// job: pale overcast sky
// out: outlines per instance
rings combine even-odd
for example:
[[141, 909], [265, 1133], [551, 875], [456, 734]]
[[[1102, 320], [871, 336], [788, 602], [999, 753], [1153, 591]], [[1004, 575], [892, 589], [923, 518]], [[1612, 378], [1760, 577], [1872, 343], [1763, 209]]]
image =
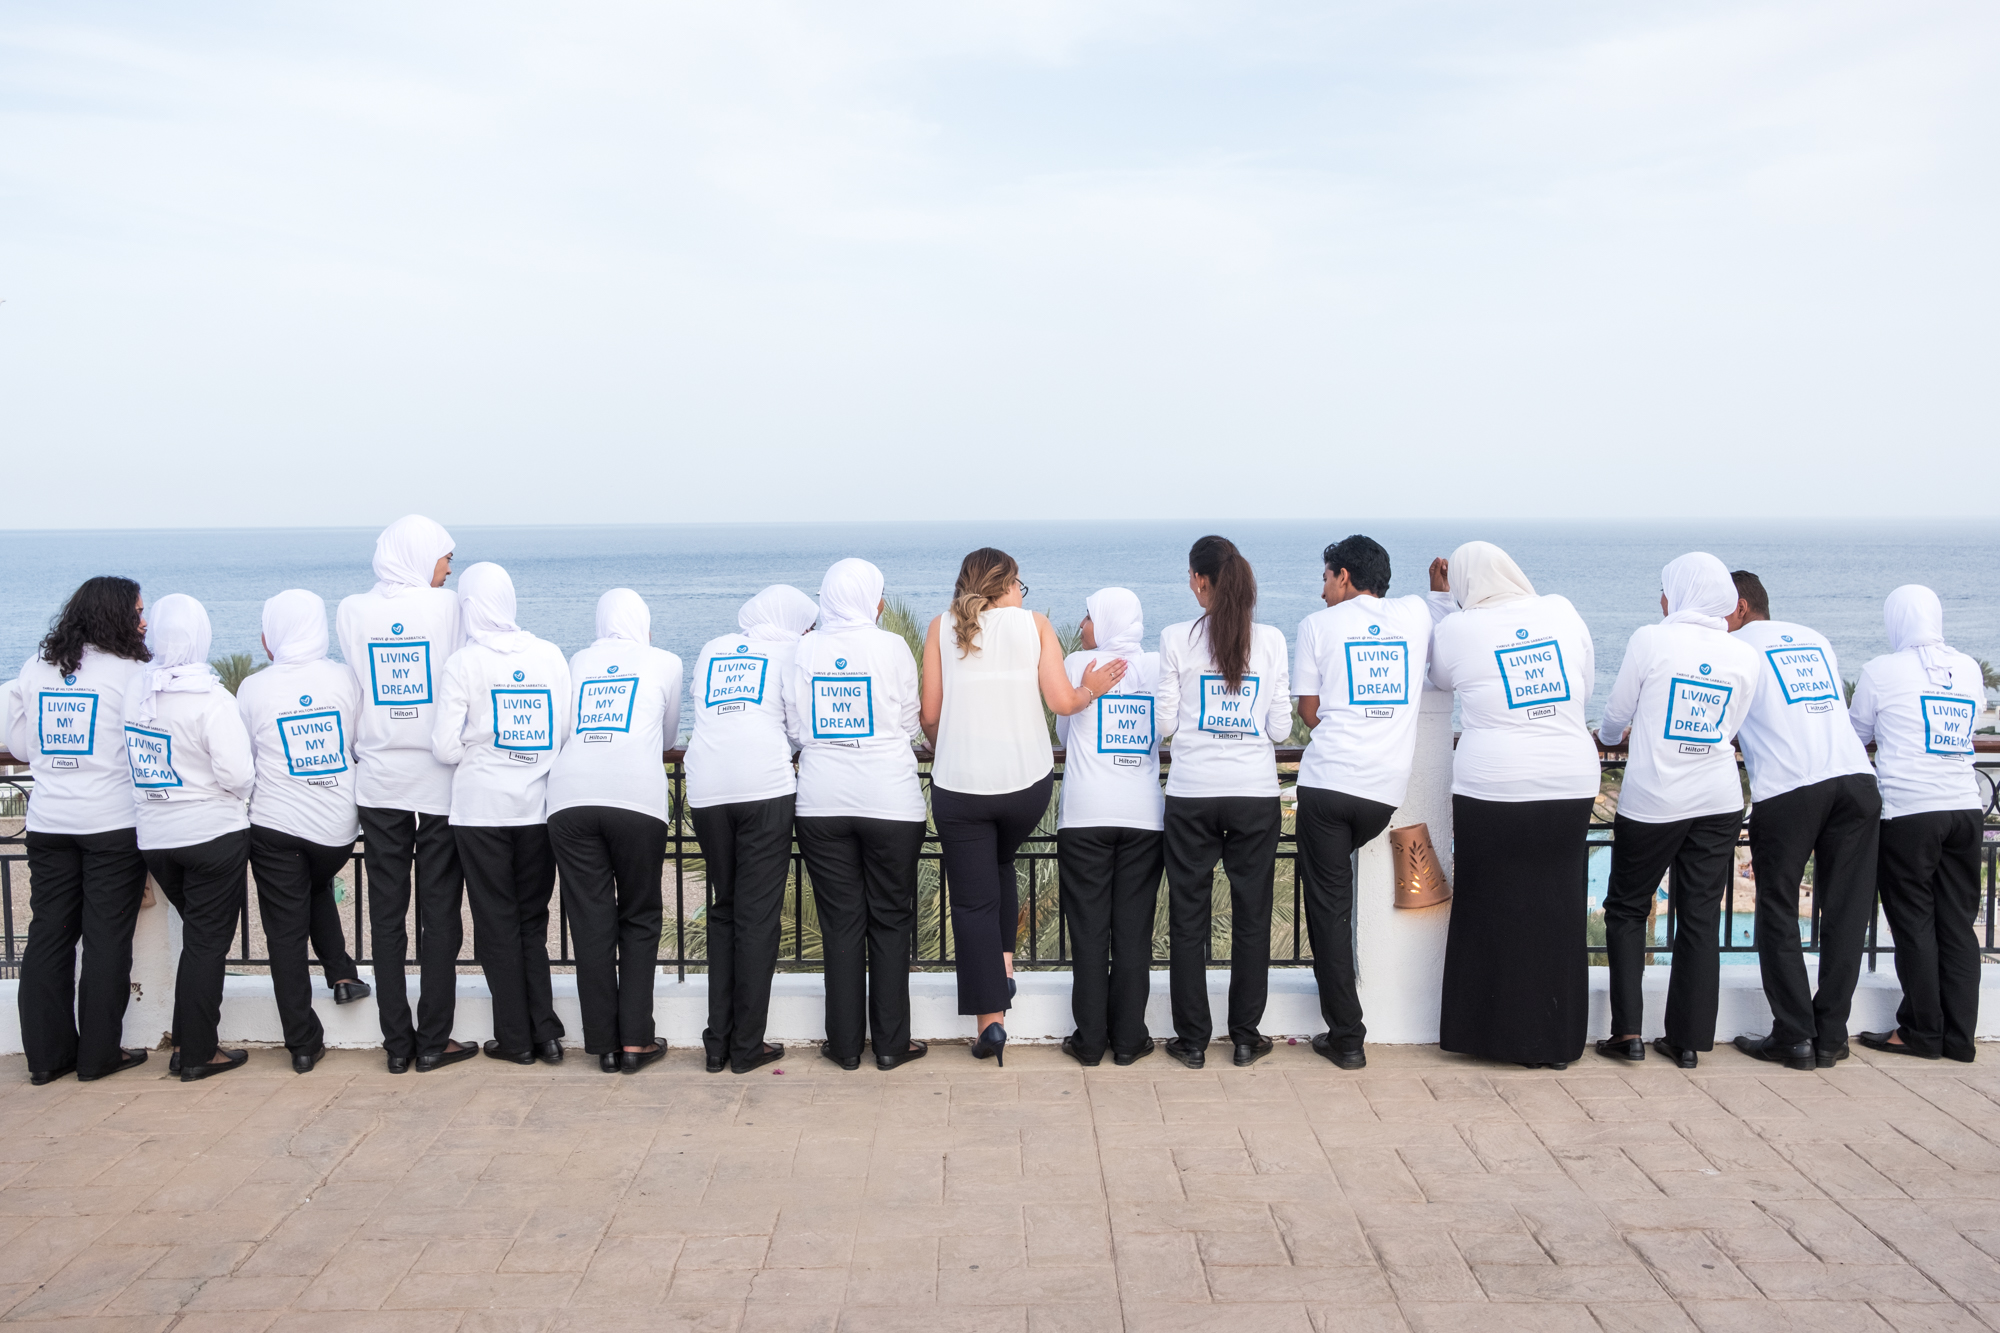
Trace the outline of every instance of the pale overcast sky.
[[490, 523], [907, 517], [2000, 515], [1994, 463], [2000, 296], [2000, 5], [1935, 3], [1106, 3], [104, 4], [13, 0], [0, 9], [0, 418], [9, 527], [371, 524], [417, 509]]

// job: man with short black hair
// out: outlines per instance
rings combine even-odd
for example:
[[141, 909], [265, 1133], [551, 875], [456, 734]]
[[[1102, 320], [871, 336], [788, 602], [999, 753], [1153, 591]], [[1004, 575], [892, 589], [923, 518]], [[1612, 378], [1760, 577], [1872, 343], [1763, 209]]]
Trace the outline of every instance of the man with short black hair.
[[[1739, 570], [1731, 574], [1740, 600], [1726, 622], [1733, 637], [1757, 650], [1768, 673], [1737, 735], [1752, 788], [1749, 840], [1756, 883], [1755, 935], [1765, 993], [1773, 1012], [1773, 1031], [1764, 1037], [1738, 1036], [1734, 1044], [1748, 1055], [1796, 1069], [1829, 1068], [1849, 1053], [1846, 1028], [1874, 898], [1881, 797], [1866, 751], [1851, 725], [1835, 652], [1823, 637], [1803, 625], [1771, 621], [1768, 594], [1755, 574]], [[1807, 980], [1799, 929], [1800, 886], [1808, 857], [1813, 857], [1815, 898], [1820, 913], [1817, 994]]]

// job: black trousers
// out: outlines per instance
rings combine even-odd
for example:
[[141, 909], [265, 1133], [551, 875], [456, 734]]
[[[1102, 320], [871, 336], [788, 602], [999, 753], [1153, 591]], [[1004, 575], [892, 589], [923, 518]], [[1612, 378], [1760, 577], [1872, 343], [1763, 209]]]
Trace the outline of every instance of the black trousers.
[[842, 1059], [858, 1059], [865, 1039], [871, 1037], [878, 1057], [900, 1053], [910, 1046], [909, 970], [915, 924], [918, 862], [926, 827], [924, 822], [855, 817], [801, 817], [795, 820], [796, 835], [813, 887], [813, 899], [823, 943], [828, 1049]]
[[[27, 832], [25, 838], [32, 914], [19, 972], [18, 1005], [24, 1049], [30, 1071], [45, 1072], [73, 1068], [86, 1075], [100, 1075], [118, 1066], [123, 1021], [129, 999], [133, 933], [144, 890], [147, 866], [137, 846], [134, 828], [79, 835]], [[80, 940], [83, 950], [80, 980], [75, 949]]]
[[1162, 834], [1157, 831], [1116, 827], [1062, 828], [1057, 834], [1061, 908], [1068, 927], [1073, 968], [1072, 1008], [1078, 1054], [1100, 1059], [1108, 1047], [1121, 1055], [1143, 1049], [1149, 1037], [1145, 1014], [1150, 992], [1153, 933], [1163, 866]]
[[1297, 790], [1296, 838], [1304, 908], [1322, 1014], [1335, 1051], [1356, 1051], [1363, 1046], [1366, 1030], [1357, 989], [1354, 937], [1354, 900], [1353, 853], [1385, 831], [1395, 807], [1340, 792], [1300, 785]]
[[245, 899], [249, 830], [244, 828], [192, 846], [143, 852], [146, 867], [183, 920], [182, 945], [177, 969], [173, 1024], [174, 1043], [180, 1050], [183, 1067], [208, 1063], [217, 1052], [217, 1032], [228, 951], [235, 934]]
[[1672, 867], [1671, 891], [1675, 916], [1671, 971], [1665, 1019], [1665, 1038], [1676, 1047], [1698, 1051], [1712, 1050], [1718, 1002], [1720, 904], [1730, 884], [1741, 813], [1726, 813], [1667, 823], [1645, 823], [1620, 814], [1615, 818], [1612, 865], [1604, 906], [1610, 981], [1611, 1035], [1642, 1034], [1644, 1009], [1642, 988], [1648, 909], [1664, 873]]
[[309, 939], [327, 982], [358, 979], [358, 970], [347, 950], [333, 888], [334, 876], [353, 855], [353, 846], [328, 846], [252, 824], [248, 852], [256, 884], [260, 913], [266, 935], [274, 993], [287, 1048], [295, 1053], [311, 1051], [323, 1043], [324, 1029], [313, 1007], [307, 948]]
[[586, 1052], [597, 1054], [651, 1045], [655, 1039], [654, 988], [663, 917], [662, 876], [668, 828], [663, 819], [615, 807], [572, 807], [552, 814], [546, 828], [560, 876], [562, 897], [574, 949], [576, 976]]
[[[450, 1040], [455, 1011], [458, 955], [463, 942], [462, 907], [465, 881], [452, 828], [445, 815], [362, 807], [358, 812], [364, 837], [374, 992], [387, 1055], [405, 1057], [443, 1052]], [[413, 867], [416, 910], [416, 956], [420, 971], [420, 996], [414, 1026], [404, 977], [411, 952], [408, 932]]]
[[466, 880], [467, 901], [472, 915], [475, 959], [484, 973], [491, 997], [495, 1038], [501, 1051], [524, 1053], [539, 1043], [564, 1036], [565, 1028], [554, 1012], [547, 935], [556, 870], [547, 824], [517, 826], [452, 826]]
[[1179, 1039], [1202, 1048], [1213, 1035], [1207, 988], [1207, 967], [1212, 929], [1214, 868], [1220, 860], [1229, 881], [1232, 915], [1228, 1026], [1233, 1043], [1255, 1043], [1268, 996], [1269, 940], [1276, 849], [1283, 821], [1278, 797], [1166, 797], [1163, 841], [1169, 891], [1170, 975], [1174, 1025]]
[[1901, 1038], [1915, 1051], [1971, 1062], [1975, 1055], [1974, 1038], [1980, 994], [1981, 959], [1973, 922], [1980, 903], [1979, 868], [1983, 813], [1974, 809], [1917, 813], [1881, 822], [1876, 882], [1894, 940], [1896, 972], [1905, 995], [1896, 1015]]
[[771, 986], [780, 946], [781, 914], [791, 854], [796, 796], [789, 794], [768, 799], [694, 808], [690, 814], [705, 863], [712, 900], [707, 909], [707, 948], [709, 963], [709, 1016], [703, 1039], [706, 1055], [744, 1065], [762, 1051], [767, 1023]]
[[1054, 783], [1053, 772], [1026, 788], [1009, 793], [981, 795], [952, 792], [932, 785], [932, 808], [939, 839], [951, 912], [960, 1014], [972, 1015], [1001, 1012], [1010, 1008], [1005, 957], [1014, 953], [1020, 914], [1015, 855], [1049, 809]]
[[[1858, 773], [1829, 779], [1756, 802], [1751, 809], [1748, 834], [1757, 889], [1755, 934], [1764, 991], [1773, 1011], [1772, 1039], [1787, 1045], [1812, 1039], [1820, 1050], [1836, 1050], [1845, 1043], [1853, 994], [1858, 981], [1867, 929], [1873, 913], [1881, 801], [1874, 776]], [[1799, 927], [1799, 892], [1808, 857], [1814, 864], [1814, 894], [1819, 917], [1818, 985], [1816, 995], [1807, 978]]]

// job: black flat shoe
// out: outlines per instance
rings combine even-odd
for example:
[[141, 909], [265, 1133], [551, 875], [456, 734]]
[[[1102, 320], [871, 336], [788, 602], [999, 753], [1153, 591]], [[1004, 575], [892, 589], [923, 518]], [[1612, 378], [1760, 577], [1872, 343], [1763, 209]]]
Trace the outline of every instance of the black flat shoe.
[[621, 1071], [623, 1050], [616, 1049], [599, 1054], [601, 1072], [609, 1074], [616, 1074]]
[[1816, 1067], [1822, 1069], [1832, 1068], [1838, 1061], [1848, 1059], [1851, 1053], [1848, 1043], [1844, 1041], [1836, 1048], [1815, 1048]]
[[246, 1049], [217, 1051], [227, 1059], [223, 1061], [212, 1061], [196, 1066], [183, 1065], [180, 1077], [182, 1082], [198, 1081], [215, 1075], [230, 1072], [247, 1064], [248, 1053]]
[[1018, 991], [1016, 978], [1010, 974], [1006, 979], [1007, 983], [1009, 998], [1012, 999], [1016, 997]]
[[1149, 1037], [1144, 1045], [1130, 1052], [1113, 1052], [1113, 1060], [1115, 1065], [1122, 1067], [1129, 1066], [1154, 1052], [1157, 1044]]
[[859, 1056], [845, 1057], [834, 1054], [829, 1041], [822, 1041], [819, 1046], [819, 1050], [822, 1057], [840, 1066], [843, 1070], [854, 1071], [858, 1069], [860, 1061]]
[[501, 1049], [496, 1039], [487, 1039], [480, 1048], [486, 1057], [520, 1065], [529, 1065], [536, 1063], [537, 1057], [533, 1049], [517, 1052], [509, 1052]]
[[875, 1062], [879, 1071], [888, 1072], [908, 1063], [924, 1058], [928, 1053], [928, 1043], [912, 1041], [907, 1049], [899, 1054], [888, 1056], [877, 1055]]
[[1623, 1039], [1608, 1038], [1595, 1042], [1595, 1050], [1600, 1056], [1633, 1062], [1643, 1062], [1646, 1057], [1646, 1047], [1642, 1038]]
[[1816, 1055], [1812, 1042], [1808, 1040], [1787, 1045], [1778, 1043], [1770, 1036], [1738, 1035], [1733, 1041], [1734, 1048], [1755, 1059], [1781, 1064], [1790, 1069], [1810, 1071], [1816, 1067]]
[[334, 983], [332, 987], [334, 1001], [338, 1006], [352, 1003], [367, 997], [372, 993], [371, 987], [366, 983], [354, 980]]
[[1062, 1052], [1074, 1059], [1081, 1065], [1087, 1068], [1100, 1066], [1102, 1056], [1087, 1056], [1078, 1049], [1075, 1034], [1063, 1038], [1061, 1045]]
[[1178, 1038], [1168, 1040], [1165, 1047], [1167, 1054], [1190, 1069], [1198, 1070], [1205, 1066], [1205, 1049]]
[[32, 1086], [43, 1086], [74, 1073], [76, 1069], [76, 1065], [72, 1064], [58, 1069], [43, 1071], [30, 1071], [30, 1081]]
[[460, 1044], [457, 1050], [448, 1049], [434, 1053], [420, 1054], [415, 1058], [415, 1067], [418, 1072], [430, 1072], [443, 1067], [470, 1059], [479, 1054], [481, 1049], [478, 1045]]
[[407, 1073], [411, 1069], [412, 1061], [410, 1056], [404, 1055], [386, 1054], [386, 1064], [387, 1072], [393, 1075], [401, 1075]]
[[1547, 1069], [1559, 1071], [1566, 1070], [1568, 1066], [1567, 1062], [1516, 1062], [1526, 1069]]
[[972, 1055], [977, 1059], [996, 1058], [996, 1067], [1004, 1067], [1004, 1053], [1007, 1037], [1004, 1027], [996, 1022], [987, 1025], [970, 1049]]
[[[762, 1066], [773, 1063], [783, 1058], [785, 1051], [783, 1045], [764, 1043], [758, 1053], [745, 1062], [730, 1062], [730, 1070], [737, 1075], [746, 1074]], [[878, 1059], [878, 1065], [882, 1062]]]
[[1334, 1047], [1329, 1033], [1322, 1032], [1313, 1036], [1310, 1040], [1311, 1049], [1343, 1070], [1359, 1070], [1366, 1066], [1366, 1053], [1362, 1048], [1338, 1049]]
[[149, 1053], [143, 1049], [121, 1048], [121, 1057], [119, 1062], [110, 1068], [98, 1073], [86, 1075], [79, 1072], [77, 1076], [79, 1082], [89, 1082], [134, 1068], [145, 1063]]
[[291, 1064], [296, 1074], [309, 1074], [326, 1053], [326, 1048], [323, 1041], [310, 1051], [294, 1052], [291, 1056]]
[[534, 1057], [545, 1064], [554, 1065], [562, 1063], [564, 1058], [564, 1049], [559, 1039], [551, 1039], [536, 1044], [533, 1050]]
[[726, 1054], [719, 1054], [712, 1051], [705, 1051], [705, 1069], [707, 1073], [716, 1074], [723, 1072], [730, 1065]]
[[1898, 1029], [1881, 1032], [1863, 1032], [1856, 1034], [1855, 1039], [1869, 1049], [1935, 1061], [1942, 1057], [1938, 1054], [1927, 1054], [1916, 1050], [1903, 1042], [1893, 1042], [1889, 1039], [1897, 1035]]
[[1233, 1064], [1238, 1067], [1248, 1067], [1271, 1052], [1275, 1045], [1269, 1036], [1261, 1036], [1254, 1042], [1238, 1042], [1233, 1045]]
[[1677, 1047], [1662, 1036], [1651, 1043], [1654, 1050], [1674, 1062], [1677, 1067], [1683, 1069], [1695, 1069], [1698, 1063], [1698, 1053], [1691, 1049]]
[[621, 1051], [620, 1072], [627, 1075], [635, 1074], [648, 1065], [662, 1059], [667, 1052], [666, 1043], [655, 1041], [650, 1048], [637, 1051]]

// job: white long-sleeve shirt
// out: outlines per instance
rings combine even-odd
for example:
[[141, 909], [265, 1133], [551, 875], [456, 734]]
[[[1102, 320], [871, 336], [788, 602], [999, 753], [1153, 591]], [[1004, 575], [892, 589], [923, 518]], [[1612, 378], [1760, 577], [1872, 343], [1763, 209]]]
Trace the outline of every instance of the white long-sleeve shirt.
[[235, 700], [250, 740], [257, 772], [249, 813], [250, 823], [325, 846], [350, 846], [358, 835], [353, 748], [360, 706], [358, 686], [346, 664], [323, 658], [316, 661], [271, 665], [243, 680]]
[[1160, 638], [1160, 676], [1155, 695], [1156, 724], [1162, 737], [1174, 737], [1165, 794], [1170, 797], [1275, 796], [1279, 793], [1274, 748], [1289, 738], [1292, 722], [1292, 703], [1285, 637], [1274, 626], [1254, 624], [1248, 668], [1238, 688], [1231, 689], [1214, 660], [1203, 622], [1184, 622], [1166, 627]]
[[770, 799], [796, 792], [797, 777], [792, 764], [793, 745], [787, 724], [784, 683], [795, 662], [801, 637], [766, 638], [749, 636], [740, 631], [710, 640], [699, 653], [691, 680], [694, 726], [685, 757], [688, 802], [694, 808]]
[[1836, 654], [1827, 639], [1802, 625], [1767, 620], [1748, 622], [1731, 636], [1758, 652], [1765, 668], [1760, 687], [1744, 718], [1737, 738], [1750, 779], [1753, 803], [1763, 801], [1796, 789], [1838, 777], [1872, 773], [1867, 753], [1849, 720]]
[[[1128, 672], [1109, 694], [1099, 697], [1080, 713], [1056, 718], [1057, 736], [1066, 751], [1057, 828], [1117, 827], [1144, 830], [1162, 830], [1164, 802], [1159, 776], [1160, 739], [1154, 722], [1155, 692], [1160, 670], [1158, 653], [1142, 653], [1129, 660]], [[1080, 687], [1085, 670], [1093, 663], [1112, 661], [1112, 655], [1095, 649], [1069, 654], [1064, 665], [1072, 687]]]
[[1365, 800], [1400, 806], [1405, 796], [1417, 741], [1418, 705], [1426, 682], [1434, 623], [1452, 609], [1448, 594], [1384, 599], [1365, 594], [1307, 616], [1300, 622], [1295, 641], [1291, 689], [1296, 697], [1318, 696], [1318, 720], [1299, 767], [1297, 785], [1342, 792]]
[[1433, 630], [1431, 681], [1440, 690], [1456, 692], [1462, 730], [1453, 758], [1453, 795], [1494, 802], [1594, 799], [1601, 785], [1601, 764], [1584, 712], [1594, 685], [1594, 645], [1587, 626], [1566, 597], [1542, 594], [1451, 613]]
[[[213, 679], [207, 692], [167, 692], [157, 695], [155, 719], [143, 725], [125, 721], [124, 731], [138, 844], [142, 850], [160, 850], [197, 845], [249, 827], [248, 802], [254, 789], [255, 765], [250, 740], [232, 695]], [[146, 673], [136, 673], [126, 689], [125, 714], [129, 720], [137, 694], [147, 688]]]
[[9, 753], [29, 767], [34, 780], [28, 803], [25, 830], [37, 833], [81, 835], [135, 827], [136, 818], [123, 741], [123, 712], [126, 687], [145, 664], [85, 647], [76, 672], [65, 675], [36, 655], [25, 662], [6, 703], [5, 736]]
[[927, 818], [911, 739], [920, 732], [920, 698], [917, 668], [908, 644], [897, 634], [869, 627], [815, 632], [804, 637], [785, 681], [786, 718], [800, 751], [796, 812], [797, 817], [860, 817], [917, 822]]
[[572, 807], [603, 806], [636, 812], [665, 821], [668, 817], [668, 791], [663, 754], [678, 736], [683, 669], [677, 654], [627, 640], [603, 640], [578, 652], [569, 663], [569, 737], [556, 757], [547, 792], [549, 814]]
[[1887, 819], [1925, 812], [1983, 808], [1973, 761], [1973, 730], [1979, 712], [1985, 707], [1986, 691], [1978, 663], [1962, 652], [1950, 651], [1947, 660], [1951, 678], [1948, 686], [1932, 682], [1914, 648], [1874, 658], [1861, 671], [1849, 713], [1859, 741], [1876, 745], [1876, 772]]
[[1743, 798], [1732, 742], [1755, 701], [1766, 668], [1759, 653], [1721, 630], [1686, 623], [1642, 625], [1630, 640], [1600, 724], [1599, 736], [1610, 746], [1629, 730], [1629, 755], [1619, 797], [1619, 813], [1640, 822], [1665, 823], [1743, 810]]
[[575, 715], [568, 706], [572, 687], [567, 663], [555, 645], [539, 639], [520, 651], [503, 654], [473, 643], [454, 653], [441, 671], [432, 746], [438, 763], [455, 768], [448, 816], [453, 824], [492, 827], [527, 826], [547, 821], [547, 783], [558, 752], [569, 739]]
[[447, 660], [465, 645], [458, 594], [445, 588], [410, 588], [389, 596], [372, 591], [343, 598], [336, 617], [336, 637], [342, 656], [355, 675], [361, 698], [355, 737], [357, 801], [363, 807], [445, 814], [452, 808], [453, 775], [450, 767], [436, 761], [432, 743], [441, 673]]

